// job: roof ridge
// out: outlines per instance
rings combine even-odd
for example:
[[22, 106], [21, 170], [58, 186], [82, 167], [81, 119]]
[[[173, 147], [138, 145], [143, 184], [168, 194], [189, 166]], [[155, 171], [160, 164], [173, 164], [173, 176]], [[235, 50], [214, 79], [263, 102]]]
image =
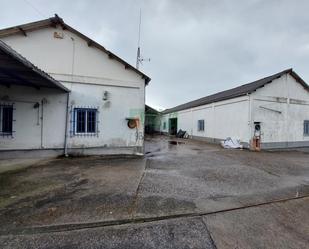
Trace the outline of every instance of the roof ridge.
[[242, 96], [252, 92], [265, 85], [271, 82], [278, 77], [280, 77], [285, 74], [289, 73], [300, 83], [306, 88], [308, 89], [308, 85], [294, 72], [292, 68], [288, 68], [278, 73], [273, 74], [248, 83], [244, 84], [231, 88], [212, 94], [181, 104], [171, 108], [165, 109], [162, 113], [168, 113], [195, 107], [224, 100], [230, 99], [234, 97]]
[[[273, 77], [277, 75], [281, 75], [289, 72], [293, 70], [292, 68], [287, 68], [289, 69], [282, 70], [281, 72], [277, 73], [261, 78], [260, 78], [257, 80], [252, 81], [248, 83], [243, 84], [236, 87], [233, 88], [235, 88], [243, 86], [248, 85], [261, 80], [265, 80], [265, 79]], [[231, 89], [233, 89], [232, 87]], [[228, 88], [227, 90], [229, 90]]]

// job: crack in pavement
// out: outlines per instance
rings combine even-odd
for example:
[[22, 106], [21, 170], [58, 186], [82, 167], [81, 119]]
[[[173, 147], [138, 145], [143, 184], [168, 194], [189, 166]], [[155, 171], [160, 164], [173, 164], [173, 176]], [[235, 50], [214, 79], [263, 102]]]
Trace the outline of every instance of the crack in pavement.
[[145, 176], [146, 172], [147, 165], [148, 163], [148, 159], [145, 159], [145, 166], [143, 170], [143, 172], [140, 179], [136, 189], [135, 194], [133, 197], [133, 202], [132, 200], [131, 208], [130, 208], [128, 213], [131, 215], [131, 219], [135, 218], [134, 217], [134, 211], [137, 209], [138, 197], [140, 191], [140, 187], [143, 180]]
[[273, 200], [274, 201], [265, 202], [244, 206], [234, 208], [224, 209], [216, 211], [208, 212], [204, 212], [188, 213], [171, 215], [140, 218], [136, 218], [117, 220], [103, 221], [84, 223], [75, 223], [54, 225], [42, 226], [21, 228], [8, 231], [4, 230], [0, 231], [0, 236], [13, 235], [37, 234], [57, 232], [71, 231], [85, 229], [104, 227], [116, 226], [120, 225], [133, 224], [146, 223], [150, 222], [167, 220], [183, 218], [190, 218], [206, 216], [208, 215], [221, 213], [250, 208], [268, 205], [284, 202], [296, 200], [309, 198], [309, 194], [305, 196], [301, 196], [283, 199]]
[[205, 221], [203, 220], [205, 219], [201, 219], [202, 222], [204, 226], [207, 233], [208, 233], [211, 245], [213, 248], [213, 249], [217, 249], [217, 247], [214, 241], [210, 231], [209, 230]]

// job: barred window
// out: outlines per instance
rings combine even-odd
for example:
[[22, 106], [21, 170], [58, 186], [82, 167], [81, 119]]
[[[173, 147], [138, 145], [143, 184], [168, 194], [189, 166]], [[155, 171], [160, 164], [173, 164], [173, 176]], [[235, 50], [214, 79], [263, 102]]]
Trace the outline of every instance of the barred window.
[[95, 110], [88, 110], [87, 113], [87, 132], [90, 133], [95, 133], [96, 131], [96, 117], [97, 111]]
[[75, 134], [90, 134], [97, 133], [97, 109], [80, 108], [76, 108], [74, 109], [75, 123]]
[[204, 120], [198, 120], [198, 131], [204, 131], [204, 127], [205, 129], [204, 124]]
[[309, 136], [309, 120], [305, 120], [304, 123], [304, 134], [305, 136]]
[[13, 105], [0, 104], [0, 135], [5, 136], [11, 136], [13, 132]]

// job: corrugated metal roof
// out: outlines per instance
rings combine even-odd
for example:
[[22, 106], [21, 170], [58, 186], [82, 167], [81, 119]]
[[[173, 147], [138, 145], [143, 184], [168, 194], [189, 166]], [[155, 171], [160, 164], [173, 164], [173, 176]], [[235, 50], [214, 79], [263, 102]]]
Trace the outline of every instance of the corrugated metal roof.
[[281, 72], [275, 74], [255, 81], [250, 83], [246, 84], [227, 90], [211, 95], [177, 106], [173, 108], [167, 109], [161, 113], [165, 114], [187, 109], [220, 101], [225, 100], [231, 99], [237, 97], [252, 93], [252, 92], [257, 90], [257, 89], [262, 87], [285, 74], [289, 73], [293, 77], [308, 91], [309, 87], [292, 69], [288, 69]]
[[27, 86], [31, 86], [37, 88], [43, 87], [60, 89], [66, 92], [71, 91], [68, 89], [59, 82], [43, 71], [41, 70], [2, 41], [0, 41], [0, 84], [8, 86], [13, 84]]
[[27, 32], [29, 32], [47, 27], [55, 27], [59, 24], [64, 30], [66, 29], [75, 34], [83, 39], [87, 42], [88, 46], [93, 46], [108, 54], [109, 58], [114, 59], [123, 64], [125, 67], [130, 69], [142, 76], [143, 80], [144, 78], [147, 85], [150, 82], [151, 78], [128, 63], [113, 53], [109, 51], [104, 47], [100, 44], [91, 39], [73, 28], [64, 22], [62, 18], [57, 15], [54, 17], [38, 21], [25, 24], [7, 28], [0, 30], [0, 38], [9, 36], [15, 34], [27, 35]]

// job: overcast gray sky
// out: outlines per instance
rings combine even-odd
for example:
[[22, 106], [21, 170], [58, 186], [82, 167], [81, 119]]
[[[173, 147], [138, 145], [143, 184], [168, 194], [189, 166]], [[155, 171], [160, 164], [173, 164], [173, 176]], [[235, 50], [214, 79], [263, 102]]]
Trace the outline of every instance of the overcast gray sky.
[[264, 77], [291, 67], [306, 81], [309, 82], [309, 1], [305, 0], [201, 0], [112, 0], [108, 1], [100, 0], [87, 1], [83, 0], [66, 1], [60, 0], [2, 0], [0, 14], [0, 29], [53, 16], [56, 12], [67, 23], [103, 45], [133, 65], [135, 65], [138, 33], [139, 9], [142, 8], [142, 32], [141, 43], [143, 57], [151, 57], [151, 62], [145, 62], [140, 69], [150, 76], [152, 80], [146, 90], [146, 103], [157, 108], [168, 108], [201, 97]]

